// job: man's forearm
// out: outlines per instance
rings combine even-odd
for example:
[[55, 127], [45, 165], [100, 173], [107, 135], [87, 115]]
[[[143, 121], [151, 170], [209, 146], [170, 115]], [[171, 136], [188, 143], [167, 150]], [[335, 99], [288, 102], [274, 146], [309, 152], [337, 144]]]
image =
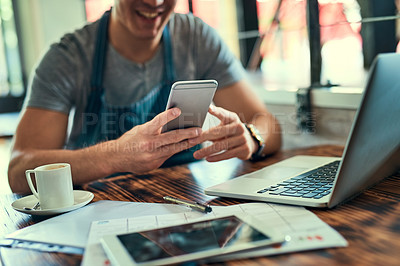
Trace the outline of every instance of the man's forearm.
[[14, 192], [25, 193], [30, 191], [25, 176], [25, 170], [34, 168], [41, 165], [53, 163], [65, 162], [71, 164], [72, 175], [74, 184], [77, 185], [83, 184], [111, 174], [118, 171], [117, 156], [114, 155], [118, 153], [117, 141], [109, 141], [79, 150], [37, 150], [39, 149], [22, 151], [14, 150], [9, 166], [8, 173], [9, 183], [11, 188]]

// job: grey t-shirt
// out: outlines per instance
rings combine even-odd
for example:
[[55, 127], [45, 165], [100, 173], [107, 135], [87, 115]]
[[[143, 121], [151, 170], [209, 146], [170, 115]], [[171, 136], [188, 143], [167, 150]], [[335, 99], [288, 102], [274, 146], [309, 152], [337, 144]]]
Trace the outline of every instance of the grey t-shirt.
[[[30, 84], [25, 106], [43, 108], [69, 114], [74, 113], [73, 121], [70, 134], [67, 140], [67, 146], [73, 147], [80, 134], [82, 126], [82, 117], [91, 88], [90, 83], [92, 68], [92, 62], [98, 22], [93, 22], [71, 34], [67, 34], [57, 43], [52, 45], [39, 64]], [[190, 14], [174, 14], [171, 18], [168, 25], [171, 36], [173, 58], [177, 80], [214, 79], [218, 81], [220, 89], [244, 78], [244, 70], [241, 64], [222, 41], [215, 30], [199, 19]], [[164, 70], [163, 49], [159, 48], [154, 57], [144, 64], [139, 64], [131, 61], [119, 54], [112, 45], [108, 44], [103, 83], [107, 103], [117, 106], [126, 106], [141, 99], [162, 80]]]

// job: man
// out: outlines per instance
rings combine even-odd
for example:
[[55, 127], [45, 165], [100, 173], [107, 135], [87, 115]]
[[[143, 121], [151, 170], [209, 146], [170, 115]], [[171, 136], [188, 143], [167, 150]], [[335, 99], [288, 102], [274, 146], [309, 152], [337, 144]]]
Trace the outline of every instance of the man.
[[[17, 129], [8, 173], [10, 186], [14, 192], [29, 192], [23, 171], [41, 165], [56, 162], [67, 162], [71, 164], [74, 184], [82, 184], [119, 172], [143, 173], [158, 168], [176, 155], [209, 140], [211, 145], [193, 152], [193, 158], [213, 162], [235, 157], [246, 160], [252, 157], [260, 157], [277, 151], [281, 144], [280, 129], [277, 122], [243, 80], [243, 69], [219, 38], [213, 29], [191, 15], [172, 14], [177, 0], [116, 0], [111, 12], [107, 12], [100, 20], [64, 37], [58, 44], [53, 45], [44, 57], [35, 72], [20, 123]], [[215, 107], [211, 107], [209, 112], [221, 121], [219, 125], [203, 131], [197, 127], [161, 133], [162, 126], [180, 115], [178, 107], [163, 112], [171, 83], [176, 80], [190, 80], [195, 79], [217, 79], [219, 86], [214, 98]], [[250, 134], [251, 126], [243, 123], [254, 124], [265, 141], [265, 146]], [[72, 127], [68, 124], [70, 111], [74, 111]]]

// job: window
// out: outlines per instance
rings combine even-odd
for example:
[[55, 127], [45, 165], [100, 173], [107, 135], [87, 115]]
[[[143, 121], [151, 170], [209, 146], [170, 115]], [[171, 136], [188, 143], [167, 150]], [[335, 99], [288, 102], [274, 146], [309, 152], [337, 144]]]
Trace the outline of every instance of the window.
[[360, 7], [356, 0], [335, 1], [319, 0], [320, 36], [322, 63], [321, 84], [337, 84], [349, 86], [357, 86], [362, 84], [365, 78], [365, 72], [363, 67], [362, 44], [362, 38], [360, 33], [361, 29], [361, 20]]
[[13, 8], [11, 0], [0, 0], [0, 79], [0, 113], [18, 111], [21, 106], [25, 92], [21, 66], [21, 60], [19, 52], [18, 38], [15, 25]]
[[235, 1], [229, 0], [192, 0], [192, 11], [195, 16], [199, 17], [210, 26], [214, 27], [233, 53], [240, 59], [240, 51], [238, 37], [238, 31], [237, 12], [236, 5]]
[[306, 1], [292, 0], [269, 0], [265, 1], [257, 1], [257, 13], [259, 20], [259, 29], [261, 37], [261, 43], [257, 54], [260, 56], [259, 66], [263, 73], [268, 84], [281, 84], [292, 85], [296, 87], [308, 87], [310, 84], [310, 56], [306, 17]]
[[[366, 79], [366, 74], [373, 60], [378, 53], [395, 52], [397, 43], [396, 32], [396, 10], [395, 1], [351, 0], [257, 0], [257, 8], [260, 26], [259, 30], [262, 40], [259, 50], [261, 60], [259, 65], [268, 83], [275, 83], [293, 85], [294, 89], [301, 87], [308, 87], [317, 80], [320, 85], [333, 85], [362, 87]], [[317, 79], [311, 77], [317, 71]], [[314, 58], [319, 53], [319, 58]], [[312, 24], [307, 25], [308, 21]]]
[[[273, 1], [257, 1], [258, 13], [260, 21], [260, 31], [264, 36], [260, 51], [262, 59], [261, 68], [271, 83], [291, 84], [297, 87], [307, 87], [311, 85], [310, 42], [309, 29], [307, 25], [307, 14], [311, 11], [307, 5], [307, 0], [281, 0]], [[318, 48], [321, 54], [321, 65], [320, 84], [337, 84], [349, 86], [357, 86], [362, 84], [365, 78], [365, 71], [363, 67], [361, 28], [361, 22], [360, 8], [356, 0], [320, 0], [318, 1], [309, 1], [309, 4], [314, 3], [318, 5], [317, 14], [319, 21], [318, 35], [320, 44]]]

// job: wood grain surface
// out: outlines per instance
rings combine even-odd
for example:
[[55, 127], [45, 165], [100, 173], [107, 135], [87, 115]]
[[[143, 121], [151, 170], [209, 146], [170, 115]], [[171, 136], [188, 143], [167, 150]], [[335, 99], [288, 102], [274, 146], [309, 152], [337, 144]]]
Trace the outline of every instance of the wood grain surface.
[[[222, 264], [229, 265], [334, 265], [342, 264], [351, 265], [400, 265], [400, 173], [387, 178], [374, 187], [366, 191], [354, 199], [332, 209], [309, 209], [320, 218], [338, 231], [349, 243], [349, 247], [326, 249], [274, 256], [231, 261]], [[341, 156], [344, 147], [326, 145], [293, 150], [282, 151], [263, 161], [255, 163], [241, 161], [236, 159], [215, 163], [208, 163], [204, 161], [168, 168], [158, 169], [144, 175], [134, 175], [127, 173], [122, 173], [87, 184], [80, 188], [93, 192], [95, 196], [94, 201], [105, 200], [112, 200], [159, 203], [163, 202], [162, 197], [166, 195], [218, 205], [228, 205], [246, 202], [247, 201], [225, 198], [220, 198], [208, 196], [203, 193], [204, 188], [261, 168], [292, 156], [299, 155]], [[77, 265], [81, 263], [82, 256], [53, 253], [39, 252], [21, 249], [0, 248], [1, 257], [3, 265]], [[16, 230], [35, 223], [47, 218], [34, 217], [14, 211], [9, 204], [23, 195], [9, 194], [0, 197], [3, 213], [0, 218], [1, 222], [0, 233], [3, 236]]]

